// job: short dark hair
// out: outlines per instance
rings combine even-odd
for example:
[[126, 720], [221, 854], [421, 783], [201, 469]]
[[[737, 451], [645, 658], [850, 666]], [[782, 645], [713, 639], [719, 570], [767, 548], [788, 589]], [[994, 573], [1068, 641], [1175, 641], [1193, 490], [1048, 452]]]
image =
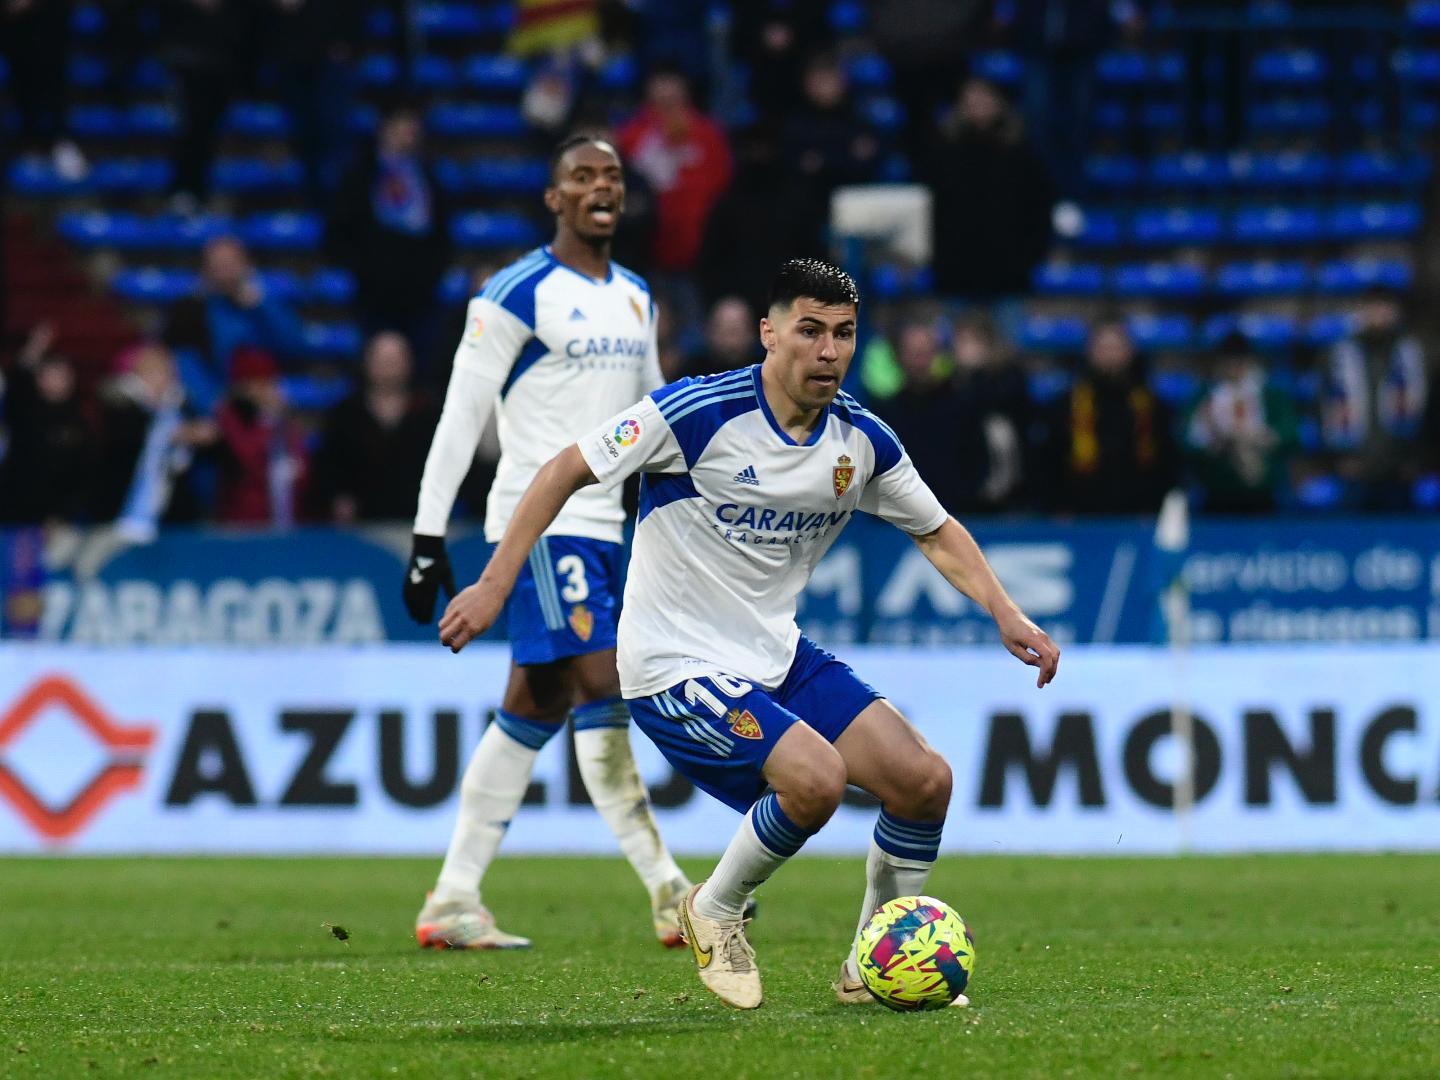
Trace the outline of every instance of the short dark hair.
[[568, 136], [559, 142], [552, 151], [549, 160], [549, 183], [553, 186], [556, 182], [556, 172], [564, 155], [576, 147], [589, 144], [601, 144], [610, 145], [609, 140], [599, 133], [593, 132], [577, 132]]
[[838, 266], [826, 260], [815, 258], [793, 258], [781, 264], [772, 282], [769, 295], [769, 307], [781, 306], [788, 307], [797, 299], [805, 297], [826, 305], [852, 304], [858, 307], [860, 300], [858, 289], [852, 277]]

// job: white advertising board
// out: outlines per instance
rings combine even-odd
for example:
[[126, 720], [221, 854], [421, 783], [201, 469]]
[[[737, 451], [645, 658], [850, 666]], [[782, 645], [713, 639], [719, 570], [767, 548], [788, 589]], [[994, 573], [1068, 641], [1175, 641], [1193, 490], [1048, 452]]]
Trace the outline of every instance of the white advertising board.
[[[843, 657], [899, 706], [952, 764], [956, 784], [943, 846], [954, 852], [1164, 853], [1187, 846], [1199, 851], [1440, 849], [1440, 647], [1220, 648], [1193, 653], [1184, 687], [1167, 652], [1145, 648], [1071, 647], [1053, 686], [1036, 692], [1031, 673], [997, 650], [851, 648]], [[486, 645], [454, 657], [435, 645], [275, 650], [111, 649], [9, 644], [0, 647], [0, 853], [443, 853], [465, 764], [504, 683], [509, 652]], [[586, 801], [564, 737], [542, 752], [529, 796], [506, 838], [510, 852], [613, 852], [613, 841]], [[631, 735], [667, 840], [682, 853], [718, 853], [734, 830], [736, 815], [677, 777], [644, 735]], [[1171, 705], [1182, 697], [1193, 707], [1197, 737], [1196, 801], [1187, 823], [1178, 822], [1169, 801], [1179, 755], [1169, 735]], [[843, 807], [806, 850], [860, 853], [867, 845], [875, 811], [857, 802]]]

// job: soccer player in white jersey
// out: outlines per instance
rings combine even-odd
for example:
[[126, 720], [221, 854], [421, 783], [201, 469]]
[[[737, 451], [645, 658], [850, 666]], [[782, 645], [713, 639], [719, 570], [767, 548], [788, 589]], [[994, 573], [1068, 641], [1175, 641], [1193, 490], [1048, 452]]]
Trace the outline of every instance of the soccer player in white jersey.
[[[877, 796], [882, 804], [867, 862], [861, 923], [890, 898], [922, 892], [937, 855], [951, 791], [951, 769], [897, 710], [844, 664], [803, 637], [794, 621], [797, 598], [817, 564], [855, 510], [876, 514], [906, 531], [947, 581], [992, 614], [1006, 649], [1039, 671], [1038, 687], [1054, 678], [1060, 650], [1009, 598], [968, 532], [947, 514], [918, 474], [892, 431], [838, 389], [853, 355], [858, 296], [850, 276], [823, 260], [792, 260], [780, 268], [760, 330], [767, 358], [754, 368], [669, 385], [619, 412], [540, 469], [481, 579], [454, 597], [440, 623], [442, 642], [457, 651], [494, 622], [531, 545], [572, 495], [592, 483], [609, 490], [634, 471], [643, 472], [641, 505], [619, 633], [619, 667], [623, 690], [636, 721], [684, 776], [746, 816], [709, 879], [688, 892], [680, 917], [705, 985], [733, 1007], [753, 1008], [761, 1003], [761, 980], [743, 928], [742, 908], [750, 894], [831, 817], [849, 781]], [[843, 1003], [866, 1002], [853, 944], [833, 988]]]
[[[608, 142], [578, 135], [557, 147], [544, 200], [557, 222], [553, 241], [495, 274], [469, 306], [443, 409], [425, 466], [404, 589], [406, 606], [417, 622], [430, 622], [440, 586], [456, 591], [443, 537], [454, 499], [491, 411], [497, 409], [501, 456], [485, 514], [485, 538], [498, 542], [535, 471], [576, 436], [660, 383], [654, 307], [644, 280], [610, 261], [611, 241], [624, 207], [625, 185], [620, 159]], [[660, 838], [629, 744], [629, 713], [620, 695], [615, 650], [624, 517], [619, 490], [595, 488], [574, 498], [527, 547], [523, 578], [510, 598], [507, 616], [513, 663], [501, 706], [472, 756], [462, 780], [460, 811], [438, 882], [417, 917], [416, 938], [421, 947], [521, 948], [530, 941], [501, 930], [480, 896], [481, 881], [528, 786], [537, 754], [571, 716], [579, 771], [594, 804], [650, 893], [655, 934], [668, 948], [681, 946], [677, 907], [690, 885]]]

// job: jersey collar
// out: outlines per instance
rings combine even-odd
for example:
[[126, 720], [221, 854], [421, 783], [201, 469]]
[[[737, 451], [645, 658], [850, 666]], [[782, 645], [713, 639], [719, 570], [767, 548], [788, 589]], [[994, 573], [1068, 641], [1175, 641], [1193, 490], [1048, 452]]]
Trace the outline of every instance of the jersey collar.
[[608, 262], [606, 276], [603, 282], [571, 267], [558, 259], [554, 254], [550, 244], [542, 245], [542, 251], [555, 265], [564, 269], [591, 284], [610, 284], [615, 276], [614, 261]]
[[752, 376], [755, 392], [761, 411], [771, 428], [785, 444], [793, 446], [814, 446], [820, 439], [828, 423], [830, 406], [826, 406], [819, 421], [804, 444], [797, 443], [778, 423], [766, 399], [761, 378], [761, 364], [756, 364], [752, 369]]

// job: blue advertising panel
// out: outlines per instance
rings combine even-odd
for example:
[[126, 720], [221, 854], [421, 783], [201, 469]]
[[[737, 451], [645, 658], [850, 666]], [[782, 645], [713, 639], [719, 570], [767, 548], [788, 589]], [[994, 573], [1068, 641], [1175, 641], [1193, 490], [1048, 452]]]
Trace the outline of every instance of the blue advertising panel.
[[[434, 629], [410, 621], [401, 602], [400, 583], [409, 543], [408, 531], [399, 526], [352, 530], [314, 527], [283, 533], [177, 529], [144, 546], [121, 545], [102, 530], [42, 536], [37, 529], [0, 536], [3, 636], [92, 645], [213, 645], [280, 646], [434, 640]], [[1440, 522], [1422, 519], [1354, 519], [1196, 522], [1181, 572], [1191, 597], [1191, 638], [1199, 643], [1440, 640]], [[1061, 643], [1146, 643], [1163, 635], [1154, 597], [1162, 583], [1149, 522], [976, 522], [972, 528], [1004, 584], [1020, 605]], [[948, 586], [904, 533], [861, 515], [841, 535], [802, 597], [799, 620], [808, 633], [828, 644], [961, 645], [994, 640], [989, 616]], [[477, 578], [488, 555], [482, 536], [457, 532], [449, 547], [460, 586]]]

